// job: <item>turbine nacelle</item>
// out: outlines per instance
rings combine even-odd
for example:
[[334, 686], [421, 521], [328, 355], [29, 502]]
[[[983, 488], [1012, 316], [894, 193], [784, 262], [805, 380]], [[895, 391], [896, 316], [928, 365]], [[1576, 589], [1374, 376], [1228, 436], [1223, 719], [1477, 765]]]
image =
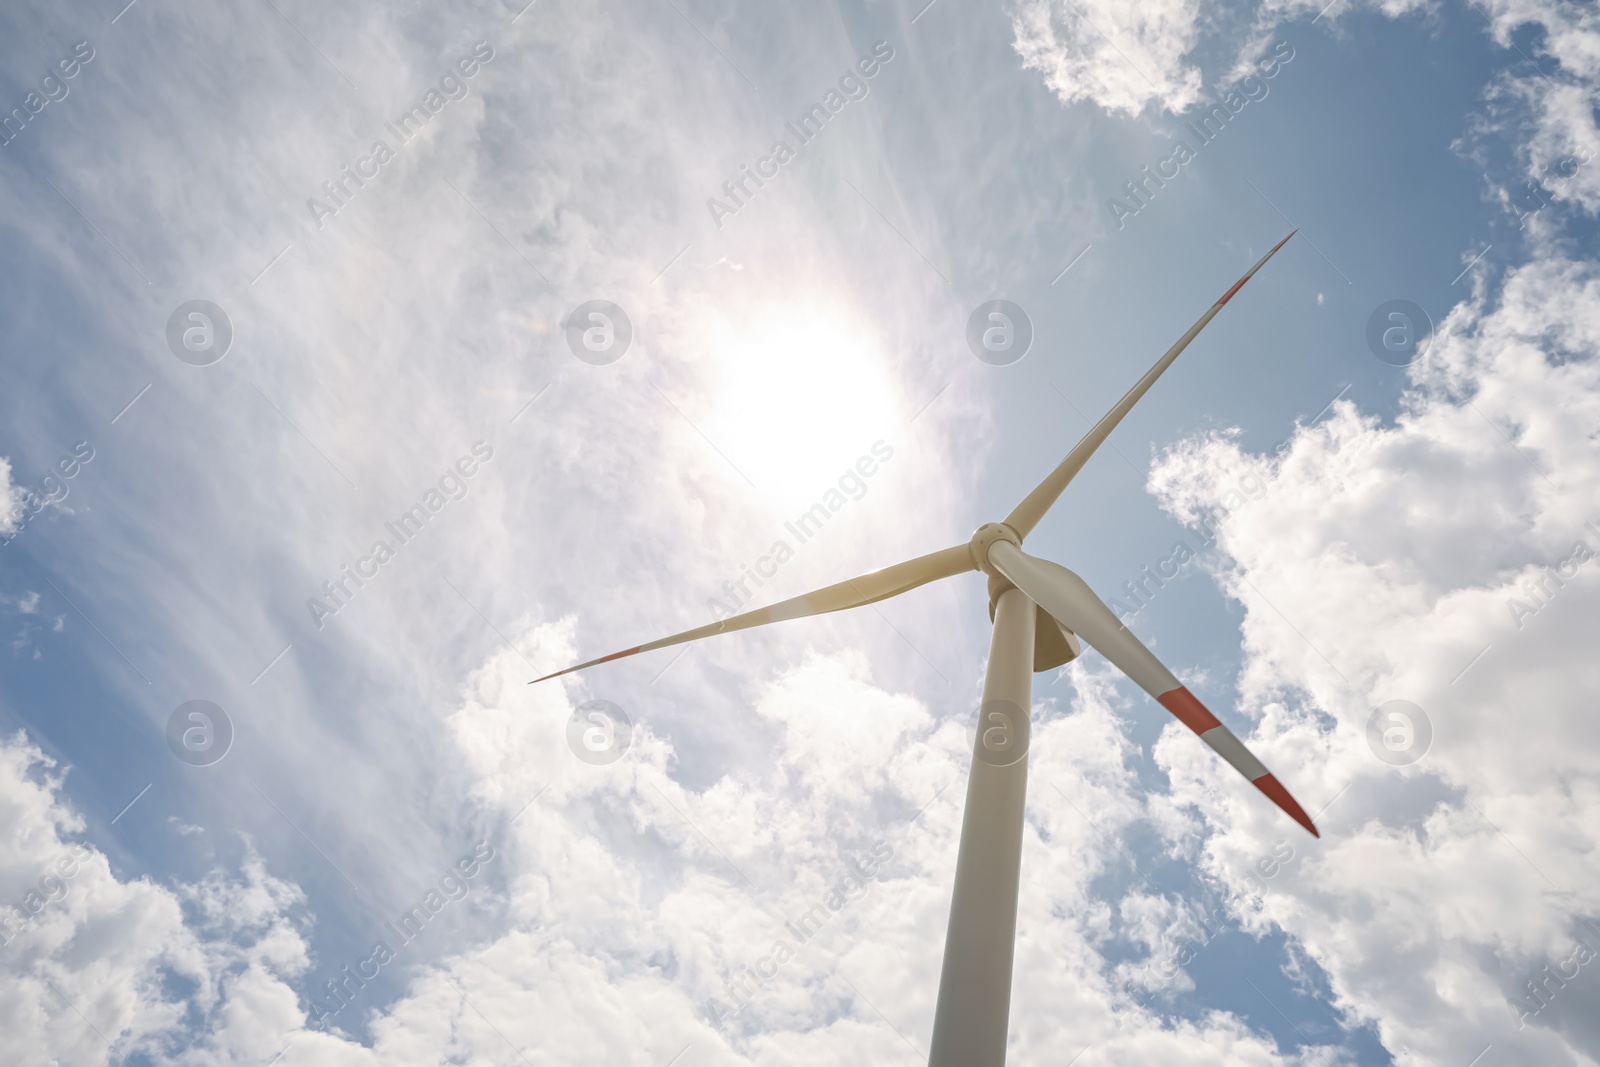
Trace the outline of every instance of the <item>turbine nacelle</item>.
[[972, 558], [974, 568], [992, 577], [1000, 577], [1000, 573], [989, 560], [989, 551], [997, 541], [1006, 541], [1020, 549], [1023, 537], [1009, 524], [1002, 522], [989, 522], [979, 527], [974, 533], [968, 543]]
[[[1010, 579], [1001, 573], [990, 560], [990, 551], [997, 543], [1004, 542], [1021, 549], [1021, 537], [1014, 528], [1004, 522], [992, 522], [979, 526], [968, 543], [974, 567], [988, 576], [989, 618], [994, 621], [999, 598], [1006, 590], [1015, 587]], [[1081, 643], [1070, 629], [1052, 616], [1042, 607], [1038, 607], [1034, 630], [1033, 671], [1039, 673], [1059, 667], [1078, 657], [1083, 649]]]

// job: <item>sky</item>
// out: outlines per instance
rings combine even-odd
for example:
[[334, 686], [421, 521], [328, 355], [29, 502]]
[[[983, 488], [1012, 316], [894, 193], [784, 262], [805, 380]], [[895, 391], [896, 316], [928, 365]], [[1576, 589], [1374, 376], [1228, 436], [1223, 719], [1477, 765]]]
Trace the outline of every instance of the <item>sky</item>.
[[[926, 1063], [988, 635], [984, 580], [967, 573], [877, 605], [650, 653], [530, 687], [540, 674], [957, 543], [1010, 510], [1147, 367], [1264, 252], [1297, 231], [1130, 415], [1027, 541], [1028, 551], [1073, 568], [1298, 797], [1322, 832], [1309, 838], [1094, 651], [1036, 678], [1008, 1056], [1013, 1063], [1496, 1066], [1600, 1063], [1600, 731], [1590, 710], [1600, 683], [1600, 12], [1558, 1], [1039, 0], [731, 6], [697, 0], [330, 5], [274, 0], [231, 6], [9, 3], [0, 26], [0, 1062], [38, 1065], [769, 1064]], [[1021, 311], [1021, 358], [974, 350], [968, 321], [997, 299]], [[820, 503], [828, 520], [803, 538], [790, 527]]]

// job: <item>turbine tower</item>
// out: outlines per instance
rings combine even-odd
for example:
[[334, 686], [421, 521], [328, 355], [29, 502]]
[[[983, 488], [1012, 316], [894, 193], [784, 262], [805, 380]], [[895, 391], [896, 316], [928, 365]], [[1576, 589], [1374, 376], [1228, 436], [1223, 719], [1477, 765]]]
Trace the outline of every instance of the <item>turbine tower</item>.
[[626, 657], [715, 635], [875, 603], [930, 582], [973, 570], [987, 574], [993, 632], [968, 784], [931, 1046], [930, 1067], [1000, 1067], [1006, 1054], [1029, 744], [1032, 675], [1075, 659], [1086, 642], [1135, 682], [1308, 832], [1320, 837], [1312, 821], [1274, 775], [1130, 632], [1077, 574], [1059, 564], [1024, 553], [1022, 543], [1101, 444], [1186, 347], [1257, 271], [1293, 236], [1292, 232], [1249, 269], [1152, 367], [1003, 521], [983, 525], [965, 542], [787, 600], [554, 672], [537, 682]]

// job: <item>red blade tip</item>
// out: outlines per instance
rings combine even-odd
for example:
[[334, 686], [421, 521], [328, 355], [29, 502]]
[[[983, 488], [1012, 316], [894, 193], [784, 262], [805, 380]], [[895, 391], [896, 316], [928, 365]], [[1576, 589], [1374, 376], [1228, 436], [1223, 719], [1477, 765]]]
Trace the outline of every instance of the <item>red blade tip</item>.
[[1312, 821], [1280, 782], [1270, 773], [1256, 779], [1253, 783], [1257, 788], [1315, 837], [1320, 838], [1320, 834]]
[[641, 645], [636, 647], [611, 654], [595, 660], [569, 667], [529, 682], [530, 685], [582, 669], [609, 662], [636, 654], [643, 650]]

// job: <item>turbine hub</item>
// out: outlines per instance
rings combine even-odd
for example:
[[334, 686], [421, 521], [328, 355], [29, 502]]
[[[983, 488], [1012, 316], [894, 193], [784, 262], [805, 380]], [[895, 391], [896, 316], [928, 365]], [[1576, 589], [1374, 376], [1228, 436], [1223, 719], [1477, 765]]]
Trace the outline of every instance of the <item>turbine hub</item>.
[[986, 523], [975, 532], [969, 542], [969, 548], [974, 564], [979, 570], [993, 578], [1000, 578], [1007, 585], [1011, 584], [993, 567], [988, 558], [989, 549], [998, 541], [1006, 541], [1020, 548], [1022, 539], [1013, 528], [1003, 523]]

